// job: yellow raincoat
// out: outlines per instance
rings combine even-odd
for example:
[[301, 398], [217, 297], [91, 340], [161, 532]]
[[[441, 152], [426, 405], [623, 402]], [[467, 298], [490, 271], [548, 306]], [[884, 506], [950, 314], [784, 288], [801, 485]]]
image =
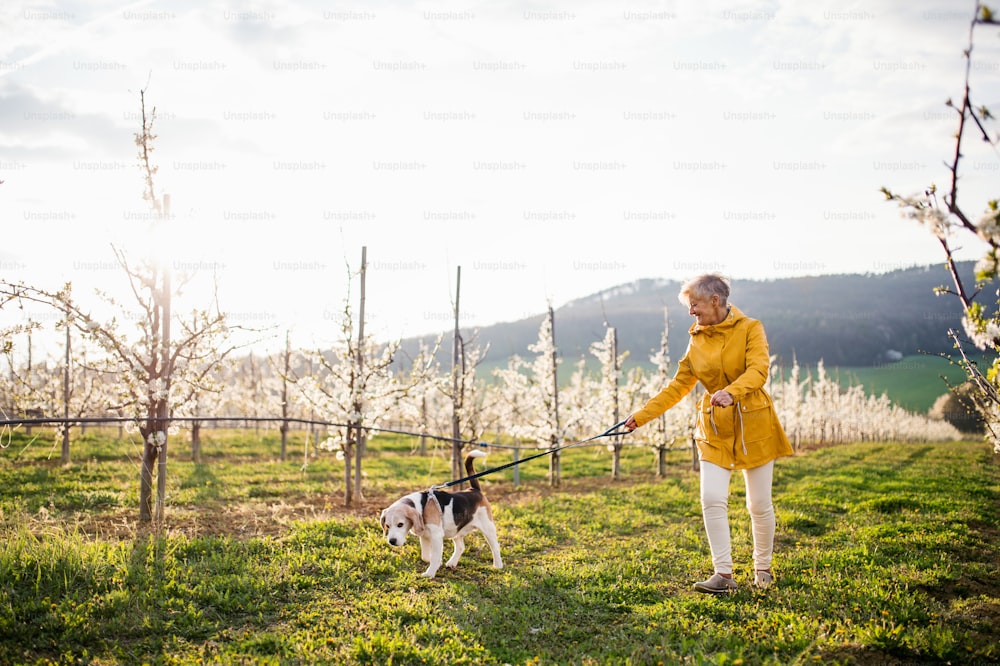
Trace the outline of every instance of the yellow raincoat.
[[[735, 306], [731, 306], [727, 317], [720, 323], [710, 326], [692, 325], [689, 331], [691, 337], [688, 348], [671, 382], [632, 416], [639, 427], [647, 423], [678, 403], [700, 381], [707, 392], [699, 402], [699, 412], [695, 435], [700, 459], [730, 469], [752, 469], [776, 458], [794, 454], [791, 445], [780, 423], [771, 398], [764, 388], [769, 373], [770, 357], [764, 328], [761, 322], [746, 316]], [[724, 389], [733, 396], [734, 404], [728, 408], [710, 405], [711, 394]]]

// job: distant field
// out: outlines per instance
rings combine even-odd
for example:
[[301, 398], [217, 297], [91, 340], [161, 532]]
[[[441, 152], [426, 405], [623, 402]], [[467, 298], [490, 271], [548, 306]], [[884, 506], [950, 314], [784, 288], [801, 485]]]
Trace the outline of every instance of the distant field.
[[[842, 386], [863, 385], [868, 393], [878, 395], [886, 393], [893, 402], [911, 411], [926, 412], [933, 404], [937, 398], [948, 391], [948, 383], [955, 385], [964, 381], [965, 375], [961, 368], [938, 356], [924, 355], [912, 355], [894, 363], [875, 366], [842, 368], [827, 368], [827, 372], [838, 379]], [[989, 362], [982, 362], [981, 367], [986, 368]], [[942, 377], [947, 377], [947, 384]]]

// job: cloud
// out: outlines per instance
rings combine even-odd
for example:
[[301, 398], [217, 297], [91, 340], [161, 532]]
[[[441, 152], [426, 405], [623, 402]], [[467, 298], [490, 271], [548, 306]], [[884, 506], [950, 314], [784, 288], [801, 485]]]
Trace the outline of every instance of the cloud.
[[117, 159], [124, 158], [130, 137], [106, 115], [80, 111], [72, 101], [59, 94], [47, 94], [5, 81], [0, 83], [0, 141], [5, 157], [32, 163], [57, 163], [94, 155], [110, 155]]
[[[693, 267], [711, 265], [739, 277], [773, 277], [777, 250], [783, 271], [866, 271], [890, 251], [894, 258], [937, 260], [933, 239], [899, 221], [895, 209], [880, 201], [879, 185], [920, 188], [939, 174], [953, 127], [934, 113], [958, 85], [967, 20], [933, 2], [774, 2], [484, 3], [459, 7], [392, 2], [325, 5], [313, 2], [234, 4], [220, 0], [208, 3], [63, 4], [73, 18], [16, 17], [15, 38], [0, 47], [0, 142], [14, 188], [1, 192], [8, 209], [51, 220], [70, 209], [79, 216], [50, 232], [108, 237], [144, 210], [132, 136], [138, 128], [138, 89], [157, 107], [158, 188], [174, 196], [177, 228], [190, 237], [183, 259], [197, 266], [223, 264], [223, 292], [235, 299], [267, 295], [306, 318], [341, 304], [347, 263], [356, 264], [361, 244], [382, 267], [370, 276], [383, 295], [381, 326], [404, 329], [446, 296], [457, 265], [462, 264], [482, 321], [521, 315], [545, 305], [642, 277], [686, 277]], [[995, 72], [981, 70], [984, 90], [995, 85]]]

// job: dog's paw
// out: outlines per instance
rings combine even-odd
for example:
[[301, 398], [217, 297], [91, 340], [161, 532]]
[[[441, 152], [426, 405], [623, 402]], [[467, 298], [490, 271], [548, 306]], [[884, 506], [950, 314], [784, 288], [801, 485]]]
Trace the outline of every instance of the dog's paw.
[[425, 578], [432, 579], [436, 576], [436, 571], [431, 571], [429, 568], [420, 575]]

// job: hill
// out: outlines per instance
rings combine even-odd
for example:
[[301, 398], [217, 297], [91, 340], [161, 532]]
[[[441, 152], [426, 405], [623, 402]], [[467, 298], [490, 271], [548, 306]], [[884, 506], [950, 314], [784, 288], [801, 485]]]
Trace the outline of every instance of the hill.
[[[804, 366], [823, 361], [827, 367], [877, 367], [911, 354], [952, 352], [953, 348], [946, 332], [960, 321], [961, 309], [955, 297], [934, 294], [935, 287], [950, 285], [950, 277], [940, 264], [876, 274], [850, 274], [798, 277], [763, 281], [735, 280], [730, 301], [765, 324], [771, 350], [781, 364], [789, 364], [794, 358]], [[691, 318], [677, 297], [681, 283], [672, 280], [646, 279], [610, 288], [570, 302], [555, 310], [556, 342], [564, 361], [589, 356], [589, 345], [603, 338], [606, 324], [618, 328], [619, 350], [629, 352], [632, 363], [646, 364], [651, 353], [659, 347], [666, 309], [671, 358], [679, 359], [687, 346]], [[461, 332], [467, 344], [489, 345], [489, 366], [505, 365], [510, 355], [531, 355], [527, 348], [536, 340], [544, 313], [535, 316]], [[403, 340], [403, 349], [409, 356], [417, 352], [419, 338]], [[960, 273], [972, 283], [973, 262], [960, 263]], [[441, 353], [441, 363], [450, 367], [450, 344]]]

